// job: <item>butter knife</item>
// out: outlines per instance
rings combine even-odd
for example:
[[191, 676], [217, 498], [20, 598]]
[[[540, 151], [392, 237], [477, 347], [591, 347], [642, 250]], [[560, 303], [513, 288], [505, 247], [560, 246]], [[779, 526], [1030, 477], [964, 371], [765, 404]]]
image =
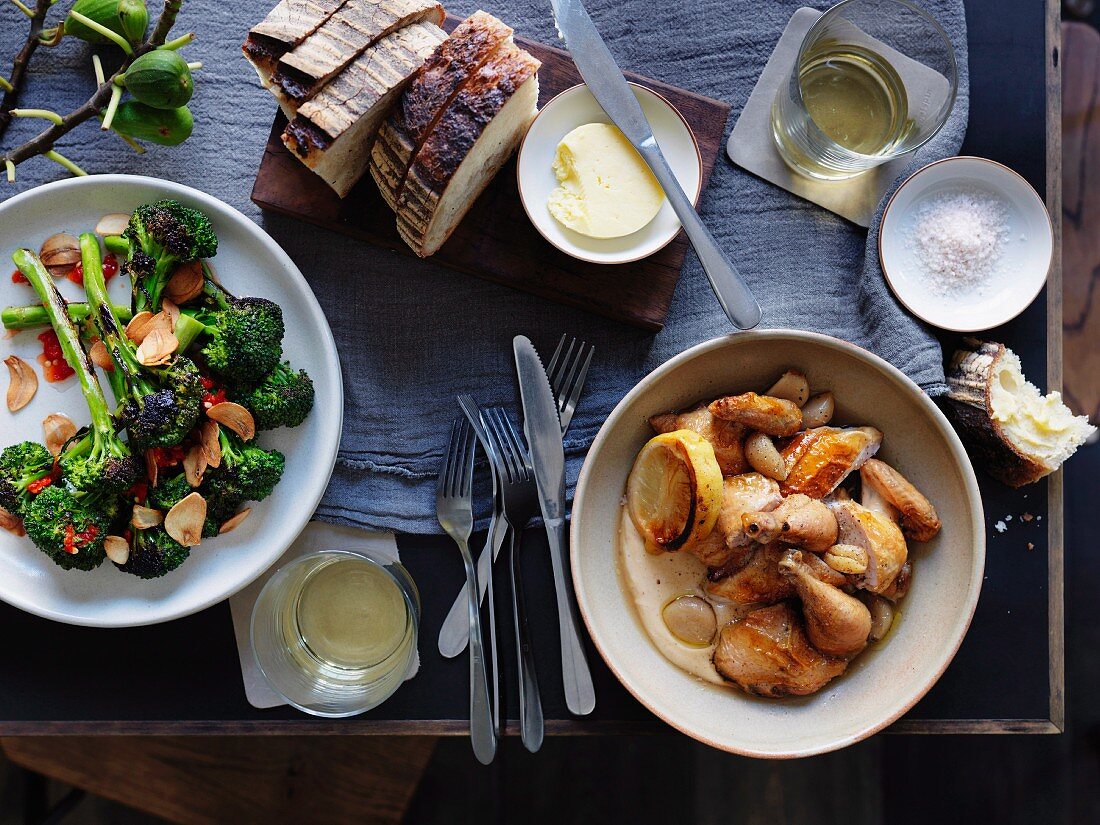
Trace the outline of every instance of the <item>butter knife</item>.
[[574, 596], [567, 568], [564, 530], [566, 513], [565, 506], [565, 466], [563, 442], [557, 407], [544, 367], [531, 341], [524, 336], [517, 336], [512, 340], [524, 417], [524, 430], [534, 467], [541, 511], [549, 543], [556, 595], [565, 696], [568, 709], [577, 716], [591, 713], [595, 706], [594, 688], [583, 644], [579, 635]]
[[607, 115], [624, 134], [648, 165], [657, 179], [697, 253], [714, 292], [730, 322], [739, 329], [752, 329], [762, 318], [760, 307], [742, 277], [701, 220], [692, 203], [680, 185], [657, 143], [648, 120], [608, 48], [595, 27], [581, 0], [551, 0], [557, 28], [586, 84]]

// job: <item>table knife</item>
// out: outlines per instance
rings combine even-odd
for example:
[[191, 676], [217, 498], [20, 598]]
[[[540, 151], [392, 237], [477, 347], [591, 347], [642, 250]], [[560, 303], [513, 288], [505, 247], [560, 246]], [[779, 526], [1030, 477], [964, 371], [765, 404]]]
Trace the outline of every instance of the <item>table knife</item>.
[[583, 644], [579, 635], [574, 596], [567, 570], [564, 530], [565, 524], [565, 461], [561, 428], [554, 396], [544, 367], [531, 341], [524, 336], [517, 336], [512, 340], [524, 417], [524, 431], [534, 467], [541, 511], [549, 543], [556, 595], [566, 705], [573, 714], [582, 715], [590, 714], [595, 706], [594, 688]]
[[651, 127], [641, 107], [586, 10], [581, 0], [551, 0], [557, 28], [586, 84], [601, 107], [643, 158], [662, 187], [698, 256], [718, 300], [730, 322], [739, 329], [752, 329], [762, 318], [760, 307], [742, 277], [706, 227], [679, 183], [656, 141]]

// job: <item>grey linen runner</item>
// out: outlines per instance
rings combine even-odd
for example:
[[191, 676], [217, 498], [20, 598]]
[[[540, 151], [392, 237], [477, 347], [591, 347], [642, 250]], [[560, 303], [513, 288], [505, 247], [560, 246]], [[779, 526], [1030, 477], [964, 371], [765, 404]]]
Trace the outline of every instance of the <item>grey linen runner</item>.
[[[263, 214], [248, 199], [276, 107], [238, 50], [248, 28], [264, 16], [275, 0], [223, 3], [212, 0], [184, 0], [178, 32], [195, 30], [200, 38], [185, 54], [206, 64], [196, 77], [195, 134], [177, 149], [154, 147], [142, 158], [88, 123], [57, 146], [93, 172], [131, 172], [176, 180], [216, 195], [259, 222], [298, 263], [326, 311], [340, 350], [347, 403], [339, 461], [317, 516], [333, 522], [422, 533], [439, 531], [434, 514], [434, 480], [450, 419], [458, 413], [454, 393], [469, 391], [481, 404], [502, 404], [518, 412], [511, 357], [511, 336], [526, 333], [547, 356], [563, 331], [582, 336], [598, 347], [586, 391], [566, 441], [570, 492], [585, 452], [609, 411], [642, 376], [686, 347], [730, 331], [693, 254], [689, 255], [665, 329], [656, 336], [282, 218]], [[932, 395], [944, 391], [940, 347], [928, 331], [900, 308], [886, 287], [877, 263], [877, 217], [869, 234], [827, 212], [737, 169], [722, 155], [700, 203], [704, 218], [750, 282], [764, 309], [763, 327], [789, 327], [829, 333], [866, 347], [897, 365]], [[829, 3], [733, 0], [589, 0], [590, 13], [622, 67], [732, 103], [727, 135], [792, 12], [802, 4], [824, 9]], [[39, 49], [24, 104], [67, 111], [88, 97], [93, 85], [88, 47], [70, 39], [56, 49]], [[914, 158], [913, 167], [957, 152], [965, 132], [969, 97], [963, 0], [925, 0], [921, 4], [939, 20], [955, 43], [959, 61], [959, 97], [948, 125]], [[501, 17], [522, 35], [548, 43], [557, 42], [547, 0], [454, 0], [446, 5], [451, 13], [466, 14], [480, 7]], [[7, 67], [24, 34], [23, 17], [13, 5], [0, 4], [0, 62]], [[65, 174], [47, 160], [37, 159], [20, 166], [17, 185], [0, 184], [2, 198]], [[42, 123], [14, 123], [3, 144], [34, 134]], [[483, 518], [489, 501], [481, 496]]]

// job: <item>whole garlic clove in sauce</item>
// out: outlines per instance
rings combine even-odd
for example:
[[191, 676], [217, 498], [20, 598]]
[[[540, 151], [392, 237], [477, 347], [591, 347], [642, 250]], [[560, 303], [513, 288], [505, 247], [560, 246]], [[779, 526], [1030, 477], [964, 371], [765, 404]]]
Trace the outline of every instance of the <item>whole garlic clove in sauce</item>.
[[669, 631], [678, 639], [688, 645], [703, 647], [710, 645], [717, 630], [717, 620], [713, 607], [703, 598], [693, 595], [684, 595], [671, 600], [663, 609], [662, 616]]

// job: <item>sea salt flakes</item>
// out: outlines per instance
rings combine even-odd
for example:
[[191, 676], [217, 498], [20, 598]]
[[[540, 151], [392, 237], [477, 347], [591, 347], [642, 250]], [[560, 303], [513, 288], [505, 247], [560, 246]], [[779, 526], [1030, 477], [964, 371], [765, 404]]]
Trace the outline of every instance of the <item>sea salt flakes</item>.
[[1008, 215], [1004, 202], [996, 196], [974, 188], [942, 190], [917, 206], [905, 237], [906, 247], [911, 250], [929, 288], [937, 294], [948, 296], [962, 292], [975, 291], [981, 292], [989, 283], [1009, 241]]

